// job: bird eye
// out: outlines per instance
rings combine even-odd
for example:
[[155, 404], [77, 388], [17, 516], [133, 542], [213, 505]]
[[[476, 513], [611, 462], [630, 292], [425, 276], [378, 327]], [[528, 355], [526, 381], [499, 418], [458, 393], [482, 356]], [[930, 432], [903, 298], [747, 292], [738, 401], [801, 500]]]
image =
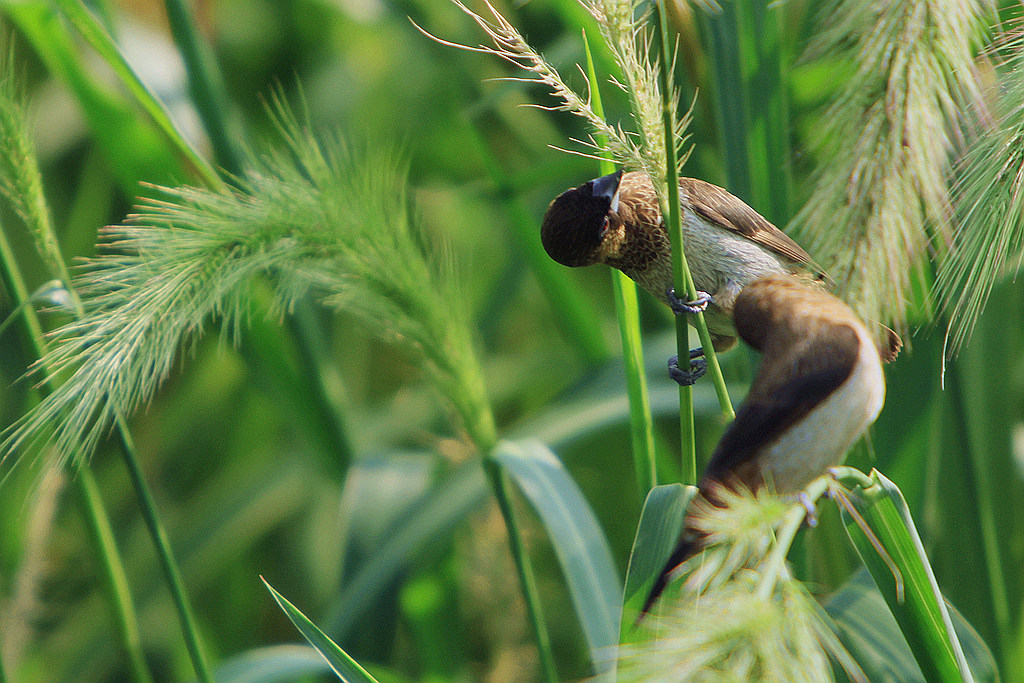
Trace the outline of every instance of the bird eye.
[[609, 228], [609, 217], [605, 216], [603, 220], [602, 225], [600, 232], [600, 237], [604, 237], [607, 232]]

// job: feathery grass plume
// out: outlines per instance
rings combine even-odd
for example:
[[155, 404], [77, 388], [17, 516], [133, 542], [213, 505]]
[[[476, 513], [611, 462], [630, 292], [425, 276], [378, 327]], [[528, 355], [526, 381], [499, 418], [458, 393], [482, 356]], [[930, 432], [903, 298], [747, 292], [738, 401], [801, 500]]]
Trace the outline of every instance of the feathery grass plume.
[[[587, 140], [574, 140], [590, 151], [584, 155], [600, 159], [599, 152], [608, 152], [616, 164], [645, 171], [654, 179], [664, 179], [666, 166], [660, 92], [658, 82], [658, 61], [648, 59], [652, 39], [646, 28], [645, 15], [638, 14], [639, 1], [635, 0], [583, 0], [582, 4], [595, 18], [623, 73], [623, 81], [612, 81], [629, 95], [639, 134], [609, 124], [592, 109], [589, 92], [585, 98], [567, 85], [554, 66], [545, 60], [498, 10], [484, 0], [492, 18], [483, 18], [457, 0], [451, 1], [473, 19], [492, 40], [494, 47], [483, 45], [474, 47], [451, 42], [434, 36], [417, 26], [421, 32], [441, 44], [497, 56], [530, 74], [523, 78], [509, 77], [500, 79], [542, 84], [547, 87], [557, 104], [550, 106], [534, 105], [544, 109], [570, 112], [584, 119], [592, 130]], [[690, 122], [689, 112], [680, 117], [673, 112], [677, 124], [675, 138], [680, 146], [685, 142], [684, 133]], [[679, 154], [680, 169], [687, 155]], [[654, 182], [660, 196], [663, 184]], [[599, 144], [595, 138], [602, 138], [606, 144]]]
[[274, 293], [271, 315], [282, 315], [307, 292], [321, 297], [327, 304], [356, 312], [375, 329], [422, 356], [428, 374], [451, 403], [475, 444], [488, 449], [495, 441], [493, 422], [469, 331], [468, 314], [446, 250], [433, 249], [409, 213], [405, 183], [405, 162], [395, 153], [374, 147], [359, 155], [337, 138], [321, 143], [280, 107], [278, 121], [287, 149], [254, 159], [252, 168], [228, 187], [211, 190], [188, 187], [156, 188], [164, 198], [144, 200], [124, 224], [105, 228], [101, 234], [101, 255], [87, 262], [75, 280], [84, 304], [84, 316], [58, 329], [42, 364], [68, 380], [9, 429], [0, 451], [5, 456], [21, 448], [51, 444], [62, 461], [91, 452], [118, 414], [126, 415], [151, 398], [182, 348], [195, 343], [209, 319], [220, 318], [222, 334], [236, 342], [252, 308], [251, 286], [256, 279], [271, 283]]
[[811, 53], [842, 57], [856, 69], [822, 118], [812, 146], [818, 158], [812, 197], [794, 220], [797, 237], [830, 273], [841, 295], [862, 318], [906, 329], [906, 304], [914, 276], [920, 276], [930, 239], [948, 241], [951, 227], [947, 179], [951, 146], [960, 135], [961, 109], [982, 102], [972, 52], [982, 36], [981, 22], [985, 0], [839, 0], [826, 14], [829, 27], [819, 38]]
[[[682, 588], [678, 595], [667, 591], [660, 615], [646, 622], [639, 642], [621, 647], [619, 673], [621, 681], [785, 681], [833, 681], [829, 655], [837, 659], [853, 680], [860, 680], [859, 669], [840, 644], [812, 596], [776, 561], [787, 552], [793, 534], [780, 530], [777, 542], [772, 533], [778, 528], [795, 530], [803, 518], [803, 507], [762, 490], [756, 494], [722, 488], [718, 493], [722, 505], [715, 507], [698, 498], [695, 502], [694, 525], [709, 536], [707, 548], [680, 567]], [[824, 490], [823, 479], [810, 486]]]
[[998, 62], [999, 88], [993, 88], [992, 120], [981, 126], [965, 150], [953, 190], [955, 229], [952, 246], [947, 257], [940, 265], [935, 284], [936, 295], [942, 309], [949, 313], [948, 350], [953, 354], [967, 341], [996, 281], [1010, 270], [1020, 269], [1024, 255], [1024, 25], [1019, 24], [999, 37], [993, 46], [1000, 50]]
[[54, 232], [50, 225], [50, 214], [43, 190], [34, 147], [27, 123], [29, 119], [25, 110], [24, 100], [7, 65], [13, 63], [13, 58], [9, 52], [6, 58], [0, 58], [0, 145], [0, 191], [23, 222], [34, 235], [33, 242], [47, 266], [55, 273], [62, 274], [67, 272], [59, 246], [53, 238]]

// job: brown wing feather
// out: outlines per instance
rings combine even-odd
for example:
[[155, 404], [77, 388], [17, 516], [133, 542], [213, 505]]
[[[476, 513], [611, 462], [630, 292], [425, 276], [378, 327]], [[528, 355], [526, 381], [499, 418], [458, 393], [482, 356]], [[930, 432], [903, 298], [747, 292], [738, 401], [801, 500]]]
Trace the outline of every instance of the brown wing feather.
[[689, 200], [689, 204], [694, 211], [705, 219], [726, 229], [731, 230], [797, 263], [804, 264], [811, 263], [811, 258], [799, 245], [748, 205], [724, 189], [695, 178], [679, 178], [680, 190]]

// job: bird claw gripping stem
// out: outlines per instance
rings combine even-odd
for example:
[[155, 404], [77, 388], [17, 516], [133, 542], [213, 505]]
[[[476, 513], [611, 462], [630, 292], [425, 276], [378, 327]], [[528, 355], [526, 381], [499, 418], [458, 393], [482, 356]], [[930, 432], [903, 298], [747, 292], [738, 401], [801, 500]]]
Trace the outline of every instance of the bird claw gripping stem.
[[703, 348], [698, 348], [689, 351], [689, 357], [690, 363], [689, 370], [684, 370], [679, 367], [678, 359], [678, 355], [673, 355], [668, 361], [669, 377], [682, 386], [691, 386], [701, 377], [707, 372], [707, 363], [703, 356]]
[[706, 309], [712, 298], [708, 293], [700, 291], [696, 291], [697, 297], [695, 300], [687, 302], [680, 299], [675, 295], [674, 288], [669, 288], [666, 293], [670, 307], [677, 316], [685, 313], [694, 314], [702, 312]]

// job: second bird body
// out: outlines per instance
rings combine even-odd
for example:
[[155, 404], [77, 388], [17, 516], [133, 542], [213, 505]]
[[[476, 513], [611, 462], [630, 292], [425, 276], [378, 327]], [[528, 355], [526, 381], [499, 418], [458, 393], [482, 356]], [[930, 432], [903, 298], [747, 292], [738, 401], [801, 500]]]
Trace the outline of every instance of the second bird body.
[[[670, 303], [669, 291], [673, 285], [671, 243], [662, 217], [656, 192], [645, 172], [617, 172], [569, 190], [553, 200], [544, 218], [541, 233], [543, 245], [553, 259], [569, 267], [603, 263], [620, 270], [665, 303]], [[705, 318], [716, 350], [732, 347], [736, 334], [731, 311], [738, 293], [749, 283], [768, 274], [800, 272], [812, 262], [807, 252], [741, 200], [721, 188], [698, 179], [679, 178], [679, 189], [684, 250], [696, 288], [712, 296]]]
[[[766, 486], [778, 494], [795, 494], [844, 459], [846, 452], [876, 418], [884, 402], [885, 384], [879, 352], [869, 331], [848, 306], [834, 296], [788, 275], [772, 275], [757, 280], [746, 287], [736, 300], [734, 314], [738, 334], [749, 346], [762, 353], [761, 363], [747, 395], [715, 449], [699, 483], [699, 496], [712, 505], [718, 505], [721, 488], [756, 491]], [[655, 583], [643, 612], [647, 611], [664, 588], [673, 569], [700, 551], [705, 540], [693, 523], [692, 505], [680, 541]]]

